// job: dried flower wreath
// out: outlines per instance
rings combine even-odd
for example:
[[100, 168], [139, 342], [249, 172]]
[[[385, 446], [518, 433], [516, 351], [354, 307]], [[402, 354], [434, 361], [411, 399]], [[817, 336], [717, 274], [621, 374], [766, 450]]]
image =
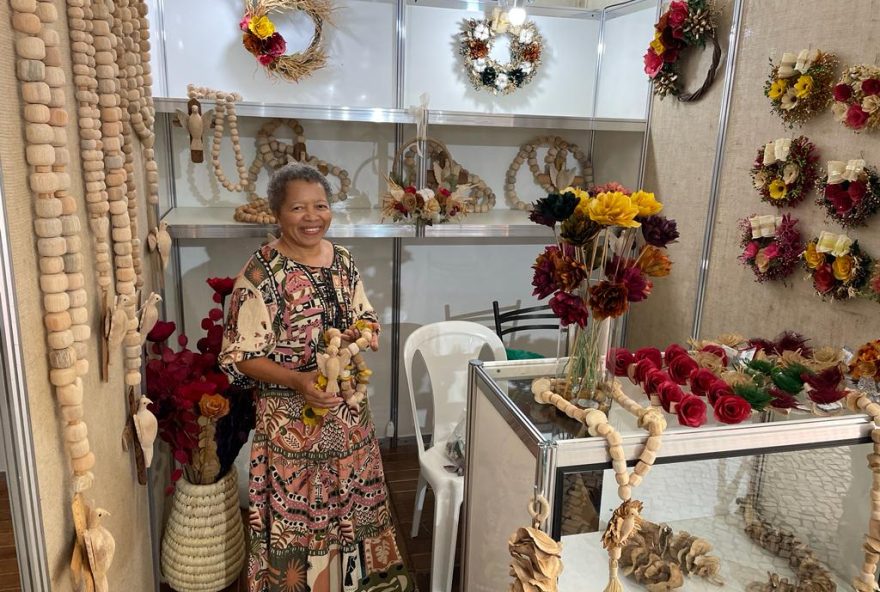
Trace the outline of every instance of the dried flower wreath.
[[818, 174], [818, 156], [811, 141], [802, 136], [793, 140], [789, 138], [781, 138], [767, 143], [763, 148], [759, 149], [751, 171], [754, 185], [764, 201], [778, 207], [795, 206], [814, 188]]
[[880, 67], [863, 64], [849, 67], [845, 70], [840, 81], [833, 89], [833, 96], [835, 103], [831, 106], [836, 119], [854, 131], [871, 130], [880, 127]]
[[[494, 94], [509, 94], [531, 82], [537, 72], [543, 51], [542, 38], [533, 22], [528, 21], [519, 26], [510, 25], [502, 13], [497, 11], [492, 19], [470, 19], [464, 22], [460, 39], [459, 52], [464, 58], [467, 74], [475, 90], [485, 90]], [[506, 34], [509, 38], [511, 61], [505, 64], [497, 61], [490, 57], [491, 48], [497, 36]]]
[[880, 177], [875, 169], [865, 166], [865, 160], [855, 159], [847, 162], [839, 161], [828, 161], [827, 174], [819, 182], [819, 196], [816, 202], [825, 208], [829, 216], [844, 227], [864, 226], [868, 218], [880, 209]]
[[838, 235], [823, 230], [818, 237], [808, 242], [803, 253], [804, 264], [813, 281], [814, 288], [821, 297], [833, 300], [842, 300], [862, 296], [861, 290], [867, 281], [871, 268], [872, 260], [861, 251], [857, 242], [844, 235]]
[[742, 263], [751, 268], [758, 282], [788, 278], [795, 269], [800, 260], [804, 247], [800, 232], [797, 228], [798, 220], [786, 215], [781, 217], [772, 215], [753, 216], [739, 221], [742, 232], [741, 245], [744, 251], [739, 258]]
[[832, 100], [832, 87], [834, 79], [834, 71], [838, 64], [837, 56], [816, 49], [810, 50], [804, 49], [797, 56], [793, 53], [784, 53], [779, 64], [774, 64], [770, 59], [770, 74], [764, 85], [764, 93], [771, 101], [771, 110], [791, 127], [802, 124], [828, 107]]

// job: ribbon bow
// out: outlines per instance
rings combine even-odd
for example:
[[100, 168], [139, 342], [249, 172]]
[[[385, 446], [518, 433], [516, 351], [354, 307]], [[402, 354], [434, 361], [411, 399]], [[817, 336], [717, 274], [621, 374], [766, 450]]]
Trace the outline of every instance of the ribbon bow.
[[864, 159], [852, 159], [847, 162], [839, 161], [829, 161], [827, 165], [828, 180], [827, 181], [828, 184], [838, 184], [847, 181], [854, 181], [858, 180], [864, 170], [866, 163]]
[[835, 257], [840, 257], [848, 254], [851, 246], [853, 242], [851, 238], [844, 234], [839, 235], [826, 231], [822, 231], [819, 236], [816, 247], [816, 252], [826, 253], [830, 253]]
[[417, 128], [416, 133], [416, 152], [420, 158], [423, 156], [422, 145], [427, 138], [425, 131], [427, 127], [428, 119], [428, 113], [429, 93], [422, 93], [420, 96], [420, 106], [412, 105], [407, 110], [408, 114], [414, 117]]
[[797, 62], [797, 56], [793, 53], [787, 52], [783, 54], [779, 67], [777, 70], [777, 76], [780, 78], [790, 78], [796, 74], [795, 66]]
[[773, 237], [777, 227], [782, 221], [782, 216], [776, 216], [772, 215], [764, 215], [754, 216], [749, 219], [752, 231], [752, 238]]
[[505, 34], [510, 26], [507, 12], [502, 10], [500, 7], [495, 7], [492, 14], [490, 26], [493, 31], [498, 34]]
[[794, 69], [804, 74], [809, 70], [818, 58], [819, 51], [815, 49], [811, 50], [805, 49], [799, 53]]
[[768, 142], [764, 151], [763, 163], [765, 166], [774, 164], [776, 162], [785, 162], [788, 158], [792, 142], [792, 139], [788, 138], [781, 138], [774, 141]]

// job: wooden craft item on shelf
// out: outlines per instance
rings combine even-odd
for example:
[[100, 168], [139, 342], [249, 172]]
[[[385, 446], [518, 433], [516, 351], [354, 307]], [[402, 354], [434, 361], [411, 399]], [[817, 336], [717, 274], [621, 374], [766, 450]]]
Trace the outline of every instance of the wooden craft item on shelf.
[[[213, 123], [213, 139], [211, 149], [211, 163], [216, 177], [223, 187], [231, 192], [239, 192], [248, 190], [247, 170], [241, 148], [235, 108], [235, 103], [242, 100], [238, 93], [229, 93], [189, 84], [187, 88], [187, 93], [190, 100], [215, 100]], [[220, 161], [220, 154], [224, 127], [228, 123], [231, 141], [239, 180], [234, 183], [229, 180], [223, 171]]]
[[[511, 207], [520, 210], [530, 210], [532, 205], [519, 199], [516, 189], [517, 173], [524, 163], [527, 163], [534, 180], [542, 189], [544, 193], [556, 193], [567, 187], [572, 186], [586, 189], [594, 184], [592, 161], [576, 144], [569, 142], [558, 136], [541, 136], [529, 143], [522, 145], [506, 173], [504, 189], [506, 198]], [[542, 147], [547, 147], [543, 170], [539, 167], [537, 159], [537, 150]], [[569, 153], [579, 166], [579, 170], [566, 168]]]
[[[495, 194], [487, 184], [477, 175], [465, 168], [454, 159], [450, 150], [443, 142], [430, 137], [425, 139], [427, 166], [425, 186], [435, 191], [441, 187], [453, 192], [457, 186], [466, 184], [470, 186], [468, 213], [486, 213], [494, 207], [496, 200]], [[416, 158], [419, 143], [418, 139], [411, 139], [400, 147], [394, 157], [394, 163], [402, 163], [401, 177], [408, 176], [409, 181], [403, 185], [411, 185], [416, 182], [417, 170]]]
[[186, 130], [189, 135], [190, 143], [190, 158], [193, 163], [200, 163], [204, 162], [204, 131], [213, 127], [213, 109], [203, 113], [201, 103], [195, 98], [191, 98], [188, 102], [186, 111], [179, 109], [176, 111], [177, 117], [173, 124]]

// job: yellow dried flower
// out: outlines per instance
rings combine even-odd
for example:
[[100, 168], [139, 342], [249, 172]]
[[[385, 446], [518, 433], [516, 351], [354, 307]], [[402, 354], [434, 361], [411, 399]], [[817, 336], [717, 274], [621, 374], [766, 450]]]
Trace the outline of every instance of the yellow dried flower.
[[825, 259], [825, 255], [817, 251], [815, 242], [809, 242], [807, 245], [803, 255], [805, 262], [809, 268], [814, 269], [823, 263]]
[[248, 29], [255, 35], [261, 39], [265, 39], [272, 35], [275, 31], [275, 25], [266, 15], [253, 17], [248, 24]]
[[630, 197], [631, 201], [639, 208], [639, 216], [650, 216], [659, 213], [663, 207], [662, 203], [656, 200], [654, 193], [647, 192], [639, 190], [633, 193]]
[[606, 226], [639, 227], [640, 223], [634, 220], [639, 213], [639, 209], [626, 194], [619, 192], [607, 192], [598, 194], [587, 206], [589, 216], [593, 221]]
[[768, 93], [769, 98], [775, 101], [781, 99], [788, 87], [788, 82], [784, 79], [777, 79], [772, 83]]
[[799, 77], [798, 81], [794, 86], [795, 93], [798, 98], [805, 98], [811, 94], [814, 86], [814, 82], [812, 77], [808, 75], [804, 75]]
[[662, 55], [666, 49], [662, 41], [662, 35], [660, 31], [656, 31], [654, 38], [649, 45], [655, 52], [658, 56]]
[[786, 186], [783, 180], [778, 178], [771, 181], [768, 189], [770, 197], [777, 200], [784, 198], [787, 192]]
[[854, 260], [852, 255], [844, 255], [846, 256], [837, 257], [832, 264], [832, 269], [834, 277], [840, 281], [846, 281], [850, 279], [853, 274], [854, 268]]

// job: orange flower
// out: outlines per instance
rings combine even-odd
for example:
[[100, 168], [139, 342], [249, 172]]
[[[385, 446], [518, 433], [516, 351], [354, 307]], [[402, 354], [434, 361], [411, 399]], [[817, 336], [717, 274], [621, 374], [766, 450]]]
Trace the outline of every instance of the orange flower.
[[671, 271], [672, 263], [664, 250], [651, 245], [645, 245], [637, 261], [638, 267], [647, 275], [653, 277], [664, 277], [669, 275]]
[[230, 409], [229, 400], [222, 395], [216, 393], [211, 395], [203, 395], [199, 402], [199, 408], [202, 416], [216, 420], [221, 418], [228, 414]]

